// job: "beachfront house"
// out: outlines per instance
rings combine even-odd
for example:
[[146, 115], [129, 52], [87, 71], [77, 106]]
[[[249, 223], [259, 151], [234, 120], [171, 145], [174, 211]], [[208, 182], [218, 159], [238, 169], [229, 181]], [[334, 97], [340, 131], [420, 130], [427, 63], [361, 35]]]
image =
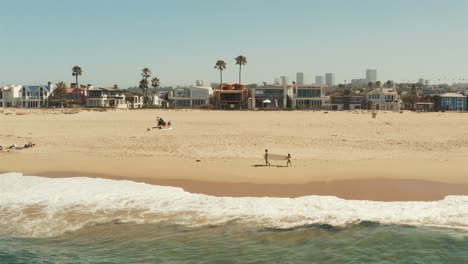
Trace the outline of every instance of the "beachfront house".
[[164, 97], [165, 93], [148, 93], [148, 104], [159, 107], [164, 107], [163, 103], [164, 101]]
[[20, 92], [21, 90], [21, 107], [26, 108], [34, 108], [45, 107], [49, 106], [48, 101], [50, 95], [50, 91], [53, 90], [53, 86], [50, 84], [48, 85], [30, 85], [22, 86]]
[[133, 109], [143, 108], [143, 103], [144, 99], [143, 95], [138, 93], [127, 91], [123, 94], [125, 95], [125, 100], [128, 106], [128, 108]]
[[446, 93], [440, 95], [440, 109], [446, 111], [467, 111], [467, 98], [465, 95], [458, 93]]
[[251, 93], [251, 98], [249, 98], [250, 102], [249, 105], [251, 109], [281, 109], [287, 107], [287, 87], [278, 85], [263, 85], [265, 86], [260, 86], [250, 89]]
[[300, 85], [293, 89], [292, 107], [298, 109], [322, 109], [325, 103], [325, 99], [323, 91], [323, 86], [319, 85]]
[[85, 106], [86, 104], [87, 88], [65, 88], [64, 90], [56, 89], [53, 90], [49, 97], [49, 105], [51, 106], [58, 107], [63, 106], [67, 107], [74, 106]]
[[367, 93], [367, 99], [368, 109], [379, 110], [387, 110], [398, 111], [403, 107], [403, 103], [400, 97], [396, 91], [392, 88], [376, 88]]
[[344, 90], [346, 91], [338, 91], [330, 95], [330, 110], [347, 110], [364, 109], [366, 105], [365, 104], [366, 97], [363, 94], [355, 92], [348, 90]]
[[229, 84], [223, 83], [220, 88], [214, 91], [214, 107], [221, 109], [240, 109], [247, 108], [248, 104], [248, 91], [246, 86], [241, 84]]
[[205, 106], [209, 104], [210, 92], [212, 93], [211, 87], [193, 86], [188, 87], [182, 87], [174, 88], [168, 91], [167, 97], [169, 102], [170, 107], [179, 108], [195, 108]]
[[86, 99], [86, 105], [89, 107], [101, 107], [122, 108], [128, 108], [127, 104], [125, 100], [125, 90], [114, 88], [93, 88], [88, 90], [88, 95]]
[[8, 86], [0, 87], [0, 107], [20, 107], [21, 105], [21, 90], [22, 86], [20, 85], [10, 85]]

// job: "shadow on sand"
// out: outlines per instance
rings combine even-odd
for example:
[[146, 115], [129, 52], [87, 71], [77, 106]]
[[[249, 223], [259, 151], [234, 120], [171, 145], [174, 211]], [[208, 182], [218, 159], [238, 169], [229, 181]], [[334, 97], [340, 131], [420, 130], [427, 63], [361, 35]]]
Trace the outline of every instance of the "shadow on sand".
[[285, 168], [288, 166], [282, 165], [268, 165], [254, 164], [255, 165], [251, 165], [251, 167], [274, 167], [281, 168]]

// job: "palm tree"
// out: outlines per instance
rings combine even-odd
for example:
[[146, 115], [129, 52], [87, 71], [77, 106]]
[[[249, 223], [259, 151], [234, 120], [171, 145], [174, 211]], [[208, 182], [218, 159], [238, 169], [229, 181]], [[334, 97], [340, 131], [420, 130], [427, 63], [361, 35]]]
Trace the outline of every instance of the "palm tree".
[[219, 70], [220, 72], [220, 90], [222, 86], [222, 72], [225, 68], [226, 70], [226, 63], [222, 60], [217, 60], [216, 64], [215, 64], [214, 68]]
[[155, 77], [151, 79], [151, 85], [154, 89], [155, 93], [156, 92], [156, 88], [159, 87], [160, 83], [160, 82], [159, 78]]
[[144, 100], [144, 105], [146, 105], [147, 99], [147, 97], [145, 91], [147, 90], [148, 86], [148, 80], [146, 79], [142, 79], [139, 84], [139, 88], [141, 88], [143, 92]]
[[236, 62], [236, 65], [239, 65], [239, 84], [241, 84], [241, 70], [242, 66], [246, 64], [247, 62], [247, 58], [244, 56], [241, 55], [235, 58]]
[[63, 107], [62, 100], [64, 96], [65, 96], [67, 92], [66, 91], [66, 87], [67, 89], [65, 82], [61, 81], [56, 84], [57, 88], [56, 89], [56, 94], [60, 99], [60, 104], [61, 108]]
[[143, 91], [144, 95], [144, 103], [146, 106], [147, 102], [147, 92], [149, 83], [148, 80], [150, 77], [152, 73], [150, 69], [146, 67], [142, 70], [141, 76], [144, 78], [140, 81], [140, 87]]
[[76, 79], [76, 87], [79, 88], [80, 88], [78, 84], [78, 76], [81, 76], [82, 74], [82, 70], [80, 66], [74, 66], [72, 69], [72, 77], [73, 75]]

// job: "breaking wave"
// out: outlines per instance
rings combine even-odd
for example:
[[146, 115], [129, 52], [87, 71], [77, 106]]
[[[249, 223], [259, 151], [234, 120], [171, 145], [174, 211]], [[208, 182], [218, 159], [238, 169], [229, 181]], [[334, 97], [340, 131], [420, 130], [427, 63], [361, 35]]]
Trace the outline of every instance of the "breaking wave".
[[428, 202], [383, 202], [346, 200], [331, 196], [307, 196], [296, 198], [276, 198], [268, 197], [260, 198], [246, 197], [240, 198], [216, 197], [186, 192], [182, 188], [158, 186], [135, 182], [83, 177], [59, 178], [51, 178], [31, 176], [24, 176], [20, 173], [8, 173], [0, 175], [0, 235], [43, 237], [56, 236], [98, 224], [114, 222], [143, 224], [152, 223], [165, 223], [188, 226], [221, 225], [233, 221], [268, 228], [291, 228], [309, 225], [328, 225], [338, 227], [344, 227], [364, 222], [374, 222], [382, 224], [390, 224], [420, 226], [432, 226], [452, 228], [468, 229], [468, 196], [447, 196], [444, 200]]

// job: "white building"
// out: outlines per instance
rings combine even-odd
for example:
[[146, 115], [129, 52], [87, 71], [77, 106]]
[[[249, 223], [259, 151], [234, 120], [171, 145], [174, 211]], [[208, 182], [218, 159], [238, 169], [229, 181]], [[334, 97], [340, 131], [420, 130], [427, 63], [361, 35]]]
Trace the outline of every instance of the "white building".
[[299, 109], [322, 109], [325, 103], [325, 99], [323, 91], [323, 87], [319, 85], [304, 85], [302, 86], [298, 86], [295, 91], [292, 98], [292, 107]]
[[324, 77], [320, 75], [319, 76], [315, 76], [315, 84], [318, 85], [324, 85]]
[[377, 80], [377, 70], [375, 69], [367, 69], [366, 72], [366, 78], [367, 82], [376, 82]]
[[53, 92], [53, 87], [50, 83], [49, 85], [32, 85], [22, 86], [21, 90], [21, 107], [28, 108], [35, 108], [44, 107], [48, 106], [48, 100], [52, 89]]
[[399, 111], [402, 107], [403, 103], [399, 95], [394, 89], [390, 88], [377, 88], [367, 93], [367, 101], [371, 109], [380, 110], [386, 110]]
[[125, 90], [123, 90], [112, 88], [94, 88], [89, 90], [88, 91], [88, 96], [86, 99], [86, 105], [89, 107], [102, 107], [123, 108], [129, 108], [125, 99]]
[[22, 86], [20, 85], [10, 85], [8, 86], [0, 87], [0, 107], [20, 107], [21, 105], [21, 98], [22, 94], [21, 92]]
[[213, 92], [212, 88], [207, 86], [193, 86], [189, 87], [182, 87], [176, 88], [169, 92], [168, 97], [170, 105], [176, 107], [197, 107], [204, 106], [209, 104], [209, 99]]
[[333, 73], [325, 73], [325, 84], [330, 87], [331, 87], [335, 85], [335, 74]]

